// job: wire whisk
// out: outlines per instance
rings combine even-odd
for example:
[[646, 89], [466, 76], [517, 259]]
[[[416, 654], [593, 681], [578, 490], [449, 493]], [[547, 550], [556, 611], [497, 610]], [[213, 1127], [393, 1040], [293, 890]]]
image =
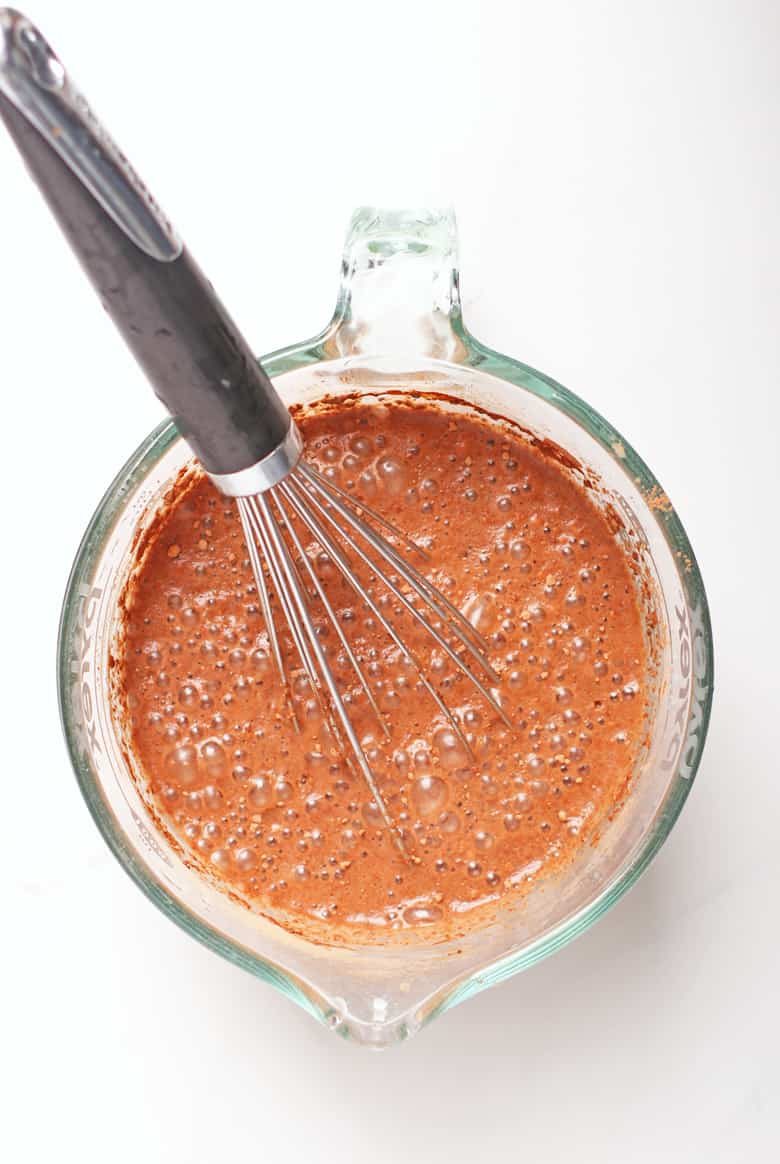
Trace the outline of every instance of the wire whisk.
[[473, 751], [462, 726], [427, 675], [425, 665], [408, 646], [355, 569], [355, 558], [432, 640], [505, 723], [510, 722], [490, 684], [497, 686], [501, 680], [487, 658], [488, 643], [457, 607], [373, 527], [379, 527], [422, 558], [428, 557], [420, 547], [373, 509], [353, 497], [301, 460], [277, 485], [260, 494], [236, 499], [276, 669], [287, 690], [290, 685], [290, 666], [284, 656], [271, 600], [274, 593], [306, 676], [337, 739], [354, 760], [385, 823], [402, 849], [397, 823], [392, 820], [330, 664], [311, 608], [315, 599], [335, 632], [349, 665], [386, 739], [392, 731], [377, 703], [363, 668], [334, 610], [316, 566], [320, 555], [307, 551], [301, 533], [325, 554], [324, 563], [332, 563], [401, 653], [402, 659], [413, 667], [420, 682], [473, 762]]
[[275, 663], [286, 689], [291, 675], [273, 609], [278, 604], [305, 673], [339, 741], [356, 763], [385, 822], [403, 851], [403, 840], [388, 811], [319, 636], [311, 604], [318, 601], [384, 734], [390, 734], [356, 653], [339, 622], [304, 540], [315, 542], [417, 672], [419, 680], [468, 753], [472, 751], [462, 727], [360, 575], [363, 570], [417, 623], [502, 719], [509, 722], [492, 687], [500, 680], [487, 658], [487, 643], [454, 605], [391, 542], [419, 555], [422, 551], [390, 523], [301, 460], [302, 440], [288, 409], [220, 300], [139, 178], [92, 113], [43, 36], [24, 15], [0, 7], [0, 116], [112, 319], [209, 476], [224, 495], [236, 499]]

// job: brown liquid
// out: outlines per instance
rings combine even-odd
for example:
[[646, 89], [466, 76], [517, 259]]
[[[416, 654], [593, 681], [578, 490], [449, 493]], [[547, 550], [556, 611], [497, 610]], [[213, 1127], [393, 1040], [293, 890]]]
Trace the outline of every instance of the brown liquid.
[[277, 609], [277, 621], [294, 673], [293, 699], [302, 731], [295, 735], [280, 680], [269, 658], [268, 641], [235, 508], [204, 477], [183, 488], [159, 523], [128, 595], [129, 616], [120, 675], [130, 745], [158, 814], [189, 856], [250, 905], [293, 926], [347, 927], [359, 941], [386, 937], [397, 930], [428, 925], [436, 935], [471, 927], [547, 872], [565, 865], [625, 796], [643, 731], [646, 656], [634, 584], [623, 553], [603, 516], [559, 464], [521, 438], [481, 417], [403, 401], [388, 406], [335, 404], [299, 418], [309, 461], [410, 534], [431, 556], [422, 568], [488, 639], [491, 660], [502, 679], [499, 696], [514, 725], [508, 729], [423, 630], [402, 612], [365, 568], [355, 568], [457, 716], [473, 748], [473, 761], [420, 684], [417, 673], [315, 545], [312, 558], [393, 733], [387, 742], [346, 664], [332, 628], [323, 639], [392, 818], [402, 830], [409, 860], [398, 852], [361, 777], [345, 761], [299, 666]]

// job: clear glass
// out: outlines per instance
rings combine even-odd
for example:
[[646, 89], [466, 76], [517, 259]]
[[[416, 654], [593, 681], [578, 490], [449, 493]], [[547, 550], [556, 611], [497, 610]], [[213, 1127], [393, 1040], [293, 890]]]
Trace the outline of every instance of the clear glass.
[[677, 515], [649, 469], [619, 434], [583, 401], [547, 377], [482, 345], [465, 329], [460, 310], [455, 222], [451, 212], [361, 210], [354, 214], [346, 242], [337, 308], [329, 326], [314, 339], [266, 356], [262, 361], [288, 402], [311, 400], [326, 394], [379, 394], [397, 389], [442, 393], [465, 406], [474, 403], [565, 449], [598, 485], [598, 496], [620, 516], [624, 537], [644, 562], [645, 599], [658, 617], [653, 646], [660, 664], [648, 747], [638, 761], [631, 796], [593, 848], [585, 845], [574, 864], [486, 926], [453, 943], [330, 948], [314, 945], [234, 902], [187, 867], [155, 827], [131, 777], [114, 729], [108, 682], [109, 652], [117, 624], [117, 601], [131, 561], [133, 540], [190, 454], [170, 422], [153, 432], [119, 473], [102, 500], [80, 546], [65, 597], [59, 644], [59, 685], [62, 720], [76, 776], [90, 810], [109, 847], [132, 878], [163, 912], [210, 948], [276, 987], [340, 1034], [376, 1048], [406, 1038], [457, 1003], [544, 958], [592, 924], [632, 885], [666, 838], [688, 794], [704, 747], [713, 687], [712, 639], [705, 592], [693, 553]]

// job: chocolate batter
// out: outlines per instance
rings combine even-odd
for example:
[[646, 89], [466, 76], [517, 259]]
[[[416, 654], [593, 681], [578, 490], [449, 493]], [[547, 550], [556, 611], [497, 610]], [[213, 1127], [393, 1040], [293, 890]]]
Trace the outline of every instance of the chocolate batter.
[[475, 412], [464, 414], [402, 397], [391, 404], [335, 403], [299, 417], [308, 461], [411, 535], [431, 559], [419, 565], [488, 639], [492, 664], [501, 675], [500, 698], [514, 725], [509, 730], [444, 655], [364, 570], [357, 569], [464, 727], [477, 760], [470, 757], [396, 648], [310, 537], [305, 541], [393, 733], [386, 741], [331, 632], [323, 637], [392, 818], [403, 831], [407, 859], [397, 850], [364, 783], [341, 754], [276, 612], [294, 675], [293, 698], [299, 733], [274, 666], [236, 510], [203, 476], [187, 482], [159, 522], [126, 595], [128, 618], [118, 673], [125, 727], [148, 798], [189, 859], [254, 908], [293, 926], [345, 927], [358, 941], [385, 940], [397, 930], [430, 926], [430, 934], [462, 931], [572, 857], [626, 794], [644, 728], [646, 652], [635, 587], [623, 552], [600, 511], [561, 465], [524, 439]]

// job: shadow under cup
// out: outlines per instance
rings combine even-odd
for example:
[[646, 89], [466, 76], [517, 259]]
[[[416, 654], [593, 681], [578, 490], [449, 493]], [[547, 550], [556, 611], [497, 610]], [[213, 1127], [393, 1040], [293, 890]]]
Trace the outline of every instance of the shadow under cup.
[[623, 809], [602, 826], [597, 846], [584, 843], [575, 860], [558, 875], [540, 879], [515, 906], [456, 941], [378, 945], [328, 946], [314, 943], [247, 909], [187, 865], [154, 823], [125, 758], [110, 701], [110, 649], [118, 628], [118, 599], [133, 561], [134, 541], [191, 455], [170, 421], [156, 430], [123, 468], [99, 505], [79, 550], [66, 593], [59, 642], [59, 682], [62, 719], [73, 766], [87, 804], [109, 847], [140, 888], [173, 920], [212, 949], [276, 987], [340, 1033], [377, 1048], [402, 1039], [456, 1003], [543, 958], [591, 925], [631, 886], [666, 838], [687, 796], [703, 749], [712, 694], [713, 665], [711, 632], [703, 584], [684, 530], [654, 477], [625, 441], [589, 406], [546, 377], [483, 346], [465, 330], [460, 313], [453, 216], [422, 211], [378, 212], [365, 207], [353, 216], [342, 271], [342, 286], [334, 320], [319, 337], [262, 360], [289, 404], [354, 393], [373, 398], [398, 391], [442, 394], [453, 408], [474, 405], [519, 426], [529, 438], [558, 446], [575, 477], [587, 477], [598, 503], [609, 508], [621, 540], [638, 561], [637, 592], [646, 620], [653, 671], [647, 745], [638, 758], [631, 789]]

